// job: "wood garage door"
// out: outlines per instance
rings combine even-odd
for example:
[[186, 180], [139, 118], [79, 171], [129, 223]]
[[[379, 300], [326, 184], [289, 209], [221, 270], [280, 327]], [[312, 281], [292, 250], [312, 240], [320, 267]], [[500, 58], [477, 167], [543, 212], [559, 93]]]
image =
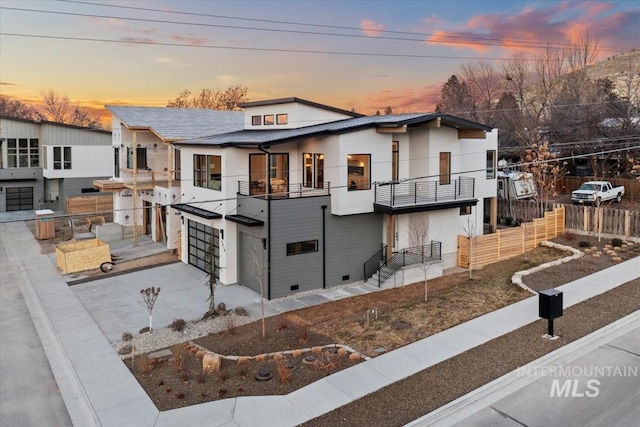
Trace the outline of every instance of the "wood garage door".
[[11, 188], [6, 188], [6, 211], [34, 210], [33, 197], [33, 187], [15, 187]]

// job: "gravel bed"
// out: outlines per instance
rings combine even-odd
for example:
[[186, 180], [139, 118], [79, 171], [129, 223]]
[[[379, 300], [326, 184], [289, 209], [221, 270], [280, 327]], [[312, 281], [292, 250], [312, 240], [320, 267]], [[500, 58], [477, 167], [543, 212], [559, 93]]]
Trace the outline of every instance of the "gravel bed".
[[[134, 336], [132, 340], [128, 341], [119, 340], [111, 344], [117, 352], [124, 347], [131, 345], [135, 347], [136, 353], [145, 353], [165, 348], [191, 340], [202, 337], [228, 329], [228, 325], [232, 323], [237, 326], [243, 325], [254, 321], [255, 320], [247, 316], [238, 316], [234, 314], [229, 314], [225, 316], [211, 317], [205, 320], [198, 320], [188, 322], [182, 331], [175, 331], [168, 327], [144, 333]], [[121, 358], [126, 358], [130, 354], [121, 354]]]

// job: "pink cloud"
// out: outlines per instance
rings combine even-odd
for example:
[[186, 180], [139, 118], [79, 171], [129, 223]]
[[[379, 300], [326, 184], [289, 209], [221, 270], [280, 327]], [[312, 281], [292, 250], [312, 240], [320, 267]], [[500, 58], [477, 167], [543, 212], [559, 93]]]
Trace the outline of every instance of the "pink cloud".
[[498, 46], [511, 53], [522, 51], [531, 51], [547, 43], [551, 45], [570, 43], [578, 37], [587, 33], [599, 41], [600, 46], [615, 46], [622, 50], [634, 48], [633, 44], [637, 37], [637, 24], [640, 11], [627, 11], [614, 14], [607, 14], [612, 7], [609, 3], [588, 2], [570, 10], [568, 2], [564, 2], [548, 9], [535, 9], [528, 7], [515, 14], [493, 14], [479, 15], [469, 19], [460, 31], [437, 31], [424, 42], [431, 44], [444, 45], [484, 52]]
[[153, 40], [148, 38], [140, 37], [123, 37], [119, 39], [122, 42], [130, 44], [154, 44], [157, 43]]
[[360, 22], [360, 26], [366, 36], [378, 36], [385, 28], [383, 24], [378, 24], [373, 21], [364, 19]]
[[441, 85], [429, 85], [420, 87], [386, 89], [377, 95], [367, 97], [366, 103], [371, 111], [365, 112], [372, 114], [377, 110], [382, 112], [387, 106], [391, 106], [394, 113], [398, 114], [402, 113], [419, 112], [433, 112], [439, 99], [441, 90]]
[[205, 44], [208, 40], [205, 38], [200, 38], [192, 36], [170, 35], [169, 37], [173, 40], [191, 45], [192, 46], [199, 46]]

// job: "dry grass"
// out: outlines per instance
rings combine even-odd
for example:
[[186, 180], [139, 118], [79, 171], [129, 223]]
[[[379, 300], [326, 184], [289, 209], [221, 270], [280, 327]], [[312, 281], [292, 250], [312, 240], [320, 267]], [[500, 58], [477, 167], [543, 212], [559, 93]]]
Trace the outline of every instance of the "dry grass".
[[[548, 261], [566, 256], [565, 252], [549, 248], [540, 247], [528, 253], [526, 259], [519, 257], [499, 263], [499, 267], [490, 265], [474, 272], [471, 280], [466, 273], [460, 273], [429, 280], [429, 301], [424, 303], [424, 283], [419, 283], [402, 288], [397, 288], [347, 299], [333, 303], [332, 316], [328, 315], [328, 311], [322, 305], [309, 308], [297, 313], [302, 319], [314, 323], [313, 330], [334, 337], [336, 342], [344, 342], [370, 356], [376, 356], [375, 348], [383, 347], [389, 351], [464, 322], [478, 316], [529, 297], [531, 295], [510, 282], [514, 273]], [[367, 323], [361, 313], [371, 307], [378, 307], [378, 318]], [[319, 323], [315, 317], [316, 312], [324, 320]]]

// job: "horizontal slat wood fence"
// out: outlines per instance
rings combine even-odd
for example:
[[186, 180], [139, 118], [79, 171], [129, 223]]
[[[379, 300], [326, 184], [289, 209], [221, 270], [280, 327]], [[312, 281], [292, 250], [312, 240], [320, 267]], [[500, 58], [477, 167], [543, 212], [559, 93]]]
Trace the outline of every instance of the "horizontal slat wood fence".
[[99, 213], [101, 214], [113, 212], [113, 195], [101, 195], [99, 196], [88, 196], [68, 197], [67, 199], [66, 214], [76, 214]]
[[564, 233], [565, 225], [565, 207], [557, 207], [551, 212], [545, 212], [544, 218], [538, 218], [510, 229], [502, 229], [494, 233], [481, 236], [458, 236], [458, 266], [468, 268], [470, 263], [473, 269], [477, 268], [522, 254], [537, 247], [539, 243], [553, 238]]

